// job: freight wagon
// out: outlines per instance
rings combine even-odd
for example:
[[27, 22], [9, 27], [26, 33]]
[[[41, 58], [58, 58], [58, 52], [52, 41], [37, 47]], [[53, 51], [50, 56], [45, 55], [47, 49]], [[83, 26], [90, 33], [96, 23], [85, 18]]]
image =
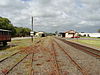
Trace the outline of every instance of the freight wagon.
[[11, 41], [11, 31], [2, 29], [0, 29], [0, 44], [4, 44], [2, 45], [5, 46], [8, 44], [6, 43]]

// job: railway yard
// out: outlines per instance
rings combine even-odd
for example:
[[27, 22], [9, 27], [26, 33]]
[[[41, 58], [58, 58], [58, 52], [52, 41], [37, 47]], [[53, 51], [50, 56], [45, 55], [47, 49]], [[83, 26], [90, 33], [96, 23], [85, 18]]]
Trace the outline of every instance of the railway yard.
[[50, 37], [46, 37], [42, 38], [35, 38], [32, 44], [30, 39], [25, 40], [25, 39], [21, 41], [19, 40], [15, 41], [12, 43], [10, 44], [15, 44], [15, 46], [7, 49], [3, 50], [0, 51], [0, 75], [100, 75], [100, 50], [98, 50], [77, 44], [61, 38]]

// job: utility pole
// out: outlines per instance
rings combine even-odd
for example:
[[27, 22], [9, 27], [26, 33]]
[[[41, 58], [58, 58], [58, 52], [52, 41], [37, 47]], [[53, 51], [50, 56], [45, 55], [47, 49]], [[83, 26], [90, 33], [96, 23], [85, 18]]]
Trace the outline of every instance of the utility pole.
[[32, 17], [32, 32], [33, 30], [33, 15]]
[[32, 26], [31, 37], [33, 43], [33, 33], [34, 35], [33, 28], [33, 15], [31, 21]]

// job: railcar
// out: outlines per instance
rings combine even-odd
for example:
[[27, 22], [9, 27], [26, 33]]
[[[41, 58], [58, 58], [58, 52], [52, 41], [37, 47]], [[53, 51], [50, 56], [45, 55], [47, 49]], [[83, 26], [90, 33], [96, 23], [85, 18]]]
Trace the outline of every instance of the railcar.
[[8, 44], [6, 43], [11, 41], [11, 31], [9, 30], [0, 29], [0, 44], [4, 44], [2, 45], [5, 46]]

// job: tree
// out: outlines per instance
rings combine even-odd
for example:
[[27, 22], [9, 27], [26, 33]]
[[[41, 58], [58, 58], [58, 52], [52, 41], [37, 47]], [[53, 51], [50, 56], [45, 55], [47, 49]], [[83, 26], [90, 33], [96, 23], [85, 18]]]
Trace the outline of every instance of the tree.
[[32, 31], [28, 28], [22, 28], [20, 34], [21, 32], [22, 36], [29, 36], [30, 35], [30, 31]]
[[9, 19], [0, 17], [0, 28], [4, 29], [8, 29], [10, 26], [10, 28], [13, 27], [13, 26], [10, 21]]
[[29, 36], [30, 34], [31, 29], [27, 28], [19, 27], [14, 27], [12, 23], [11, 25], [11, 21], [9, 19], [0, 17], [0, 29], [4, 29], [12, 31], [11, 32], [12, 36]]
[[11, 25], [11, 21], [9, 19], [0, 17], [0, 29], [4, 29], [12, 31], [11, 32], [12, 36], [14, 36], [16, 32], [14, 27], [12, 23]]
[[98, 29], [99, 34], [100, 33], [100, 29]]
[[15, 27], [16, 31], [16, 36], [20, 37], [19, 36], [21, 37], [22, 36], [29, 36], [30, 34], [31, 29], [27, 28], [19, 27]]

